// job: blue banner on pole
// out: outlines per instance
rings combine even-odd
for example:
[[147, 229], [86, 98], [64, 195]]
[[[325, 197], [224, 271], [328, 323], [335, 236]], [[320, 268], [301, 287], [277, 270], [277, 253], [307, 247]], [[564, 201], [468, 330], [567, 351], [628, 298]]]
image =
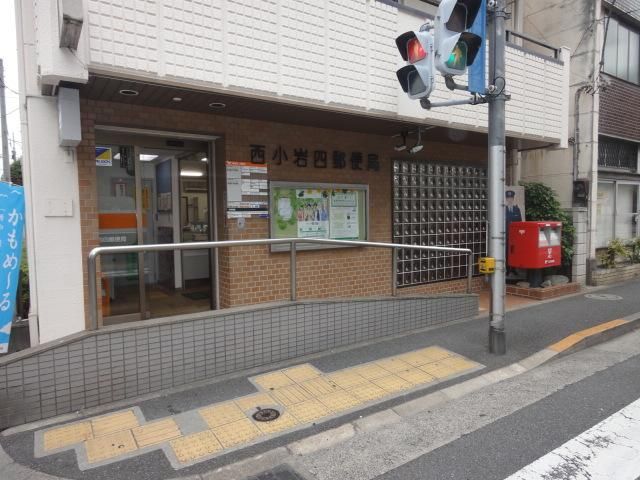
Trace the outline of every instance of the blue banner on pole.
[[23, 187], [0, 182], [0, 353], [7, 353], [12, 322], [14, 316], [22, 250], [25, 204]]
[[468, 67], [468, 89], [470, 93], [486, 94], [486, 79], [485, 75], [486, 55], [486, 33], [487, 11], [486, 0], [482, 0], [480, 7], [476, 16], [474, 22], [469, 30], [469, 32], [479, 36], [483, 41], [472, 65]]

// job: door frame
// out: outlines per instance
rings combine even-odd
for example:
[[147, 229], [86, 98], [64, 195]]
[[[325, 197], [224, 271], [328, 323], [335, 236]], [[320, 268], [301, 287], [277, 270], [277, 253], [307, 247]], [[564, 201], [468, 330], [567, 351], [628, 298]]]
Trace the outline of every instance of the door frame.
[[[134, 158], [134, 174], [136, 205], [137, 245], [144, 245], [143, 228], [142, 195], [142, 183], [141, 168], [139, 156], [141, 149], [154, 147], [145, 147], [144, 138], [154, 137], [174, 140], [193, 141], [207, 143], [206, 150], [209, 159], [208, 166], [209, 170], [208, 181], [209, 193], [208, 197], [209, 211], [208, 216], [209, 226], [209, 240], [218, 241], [216, 172], [215, 143], [219, 136], [170, 131], [123, 127], [108, 125], [95, 125], [96, 136], [102, 133], [107, 139], [96, 140], [96, 144], [108, 143], [113, 144], [128, 145], [132, 147]], [[106, 317], [111, 321], [122, 322], [149, 319], [150, 313], [146, 307], [146, 280], [144, 252], [139, 252], [138, 257], [139, 313]], [[219, 309], [218, 260], [218, 252], [216, 248], [209, 256], [210, 260], [210, 310]], [[179, 191], [171, 194], [173, 198], [177, 198], [178, 211], [173, 213], [180, 216]], [[160, 146], [156, 148], [173, 148], [170, 146]], [[172, 161], [172, 177], [175, 166]], [[100, 314], [100, 323], [102, 326], [103, 318]], [[182, 256], [180, 251], [176, 251], [177, 255]], [[180, 169], [175, 169], [178, 176]]]

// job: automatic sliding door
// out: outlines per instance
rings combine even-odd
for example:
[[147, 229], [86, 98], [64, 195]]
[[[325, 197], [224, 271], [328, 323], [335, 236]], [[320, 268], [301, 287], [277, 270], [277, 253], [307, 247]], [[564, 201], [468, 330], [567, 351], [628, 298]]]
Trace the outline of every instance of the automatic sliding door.
[[[137, 193], [136, 193], [134, 148], [130, 146], [116, 145], [96, 146], [96, 172], [97, 182], [99, 237], [101, 246], [138, 245], [137, 210]], [[139, 276], [140, 268], [138, 253], [102, 254], [100, 261], [100, 282], [102, 290], [102, 310], [103, 324], [140, 320], [140, 291]]]

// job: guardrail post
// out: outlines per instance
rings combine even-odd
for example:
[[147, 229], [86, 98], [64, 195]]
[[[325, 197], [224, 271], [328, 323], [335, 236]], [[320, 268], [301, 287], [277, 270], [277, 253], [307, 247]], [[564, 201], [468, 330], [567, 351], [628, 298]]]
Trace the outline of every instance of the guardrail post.
[[397, 294], [397, 254], [398, 256], [397, 248], [393, 247], [395, 248], [392, 248], [392, 276], [391, 280], [392, 290], [392, 295], [394, 298]]
[[468, 262], [467, 283], [467, 293], [472, 293], [472, 281], [474, 265], [473, 266], [474, 255], [472, 250], [468, 254]]
[[290, 301], [296, 301], [297, 297], [296, 286], [296, 242], [292, 241], [290, 244]]
[[98, 311], [97, 278], [96, 259], [97, 255], [91, 255], [90, 253], [88, 260], [89, 305], [90, 325], [90, 330], [96, 330], [98, 326]]

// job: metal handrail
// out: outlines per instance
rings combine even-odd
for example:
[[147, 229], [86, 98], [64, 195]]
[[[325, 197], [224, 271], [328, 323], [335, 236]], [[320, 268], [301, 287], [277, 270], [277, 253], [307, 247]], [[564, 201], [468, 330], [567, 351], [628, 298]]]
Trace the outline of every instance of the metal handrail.
[[398, 249], [414, 249], [426, 251], [435, 251], [464, 253], [468, 256], [467, 293], [471, 293], [472, 287], [473, 263], [473, 251], [467, 248], [443, 247], [398, 244], [392, 243], [340, 240], [303, 238], [285, 238], [281, 239], [265, 239], [195, 242], [104, 247], [97, 247], [91, 250], [88, 256], [89, 297], [90, 307], [90, 328], [95, 331], [98, 327], [97, 262], [97, 258], [103, 254], [134, 253], [175, 250], [198, 250], [242, 246], [267, 245], [290, 244], [290, 301], [296, 301], [296, 252], [298, 244], [311, 244], [366, 247], [392, 249], [392, 295], [396, 296], [397, 256]]
[[534, 44], [552, 51], [554, 59], [558, 60], [560, 56], [560, 48], [556, 48], [537, 39], [526, 35], [522, 33], [510, 30], [506, 30], [506, 42], [512, 43], [511, 37], [515, 37]]

